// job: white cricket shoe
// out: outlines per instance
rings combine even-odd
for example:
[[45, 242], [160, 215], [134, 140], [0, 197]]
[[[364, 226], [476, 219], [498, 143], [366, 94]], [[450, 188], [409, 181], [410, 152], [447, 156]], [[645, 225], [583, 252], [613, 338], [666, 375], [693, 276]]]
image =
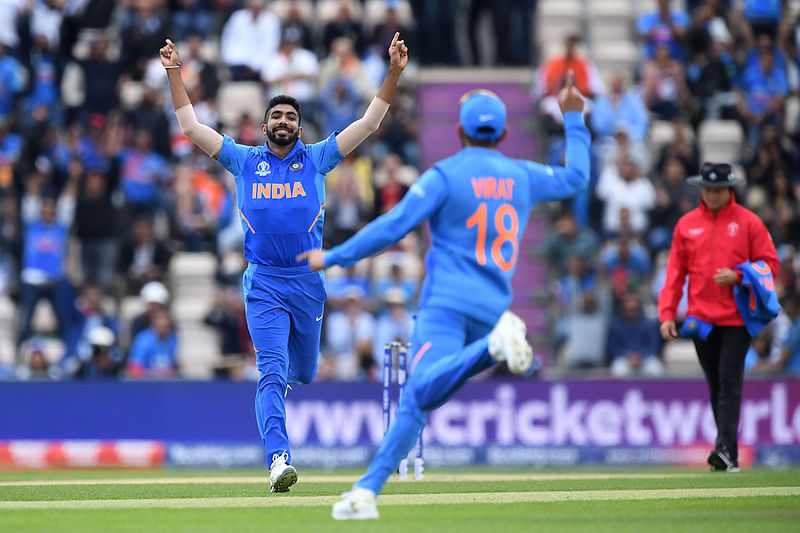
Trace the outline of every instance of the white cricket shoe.
[[295, 468], [287, 463], [288, 456], [285, 452], [282, 454], [274, 454], [270, 469], [270, 492], [288, 492], [291, 486], [295, 484], [297, 480], [297, 472]]
[[375, 493], [368, 489], [360, 488], [354, 488], [353, 490], [342, 494], [342, 499], [334, 504], [332, 510], [332, 517], [336, 520], [371, 520], [378, 519], [379, 515], [377, 507], [377, 497]]
[[524, 321], [510, 311], [505, 311], [489, 335], [489, 353], [498, 362], [505, 361], [510, 371], [515, 374], [521, 374], [529, 369], [533, 361], [533, 351], [526, 338], [526, 327]]

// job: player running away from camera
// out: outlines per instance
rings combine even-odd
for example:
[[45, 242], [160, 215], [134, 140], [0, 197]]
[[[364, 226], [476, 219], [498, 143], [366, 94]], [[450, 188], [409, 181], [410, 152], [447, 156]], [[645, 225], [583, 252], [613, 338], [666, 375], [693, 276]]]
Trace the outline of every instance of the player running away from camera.
[[559, 99], [567, 135], [566, 167], [550, 167], [530, 161], [508, 158], [496, 148], [506, 135], [506, 107], [501, 99], [491, 91], [477, 90], [463, 95], [460, 104], [458, 132], [464, 148], [426, 171], [391, 212], [380, 216], [344, 243], [329, 250], [310, 250], [297, 258], [307, 259], [314, 271], [338, 264], [346, 267], [391, 245], [426, 219], [429, 223], [432, 238], [411, 346], [411, 372], [394, 419], [365, 475], [332, 507], [334, 519], [378, 519], [377, 497], [386, 481], [414, 445], [426, 421], [427, 413], [446, 402], [470, 377], [503, 360], [514, 374], [524, 373], [531, 365], [533, 356], [523, 320], [507, 310], [512, 300], [511, 281], [516, 266], [520, 239], [534, 204], [568, 198], [588, 188], [590, 137], [582, 118], [584, 101], [570, 74]]
[[160, 52], [162, 64], [166, 70], [178, 122], [184, 134], [235, 176], [238, 209], [244, 234], [244, 256], [249, 263], [243, 277], [243, 284], [247, 323], [254, 346], [260, 375], [255, 399], [256, 417], [270, 467], [270, 492], [287, 492], [297, 479], [297, 471], [291, 464], [291, 453], [286, 430], [285, 395], [289, 383], [310, 383], [316, 375], [323, 306], [326, 296], [323, 275], [311, 270], [308, 264], [297, 264], [296, 257], [301, 251], [321, 247], [325, 202], [324, 176], [379, 127], [392, 99], [400, 76], [407, 63], [407, 47], [396, 32], [389, 48], [390, 64], [383, 84], [361, 118], [321, 142], [306, 145], [299, 139], [302, 133], [300, 105], [294, 97], [283, 95], [275, 96], [268, 103], [261, 130], [268, 138], [263, 146], [244, 146], [198, 122], [181, 78], [179, 56], [175, 44], [168, 39]]

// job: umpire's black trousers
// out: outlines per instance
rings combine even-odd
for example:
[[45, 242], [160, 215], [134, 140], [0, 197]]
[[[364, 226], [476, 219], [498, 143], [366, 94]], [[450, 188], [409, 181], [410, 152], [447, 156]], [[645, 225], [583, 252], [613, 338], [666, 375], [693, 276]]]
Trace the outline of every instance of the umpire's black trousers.
[[739, 423], [744, 371], [744, 360], [749, 347], [751, 337], [744, 326], [715, 326], [705, 342], [695, 337], [694, 342], [699, 359], [709, 386], [711, 404], [718, 431], [716, 442], [717, 447], [726, 445], [734, 461], [738, 461], [738, 447], [737, 432]]

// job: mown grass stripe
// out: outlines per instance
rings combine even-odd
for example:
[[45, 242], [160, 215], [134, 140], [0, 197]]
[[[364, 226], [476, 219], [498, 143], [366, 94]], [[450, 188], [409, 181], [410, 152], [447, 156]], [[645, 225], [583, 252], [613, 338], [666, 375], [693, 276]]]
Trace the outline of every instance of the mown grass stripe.
[[[800, 496], [800, 487], [744, 487], [738, 488], [669, 489], [649, 490], [558, 491], [554, 492], [499, 492], [386, 495], [380, 497], [379, 506], [416, 505], [443, 505], [517, 503], [538, 503], [572, 501], [647, 500], [674, 499], [766, 497], [777, 496]], [[105, 509], [168, 508], [172, 509], [197, 508], [292, 507], [306, 507], [329, 506], [339, 499], [335, 496], [317, 496], [295, 497], [288, 494], [264, 497], [230, 498], [187, 498], [106, 500], [32, 501], [0, 502], [0, 510], [43, 509]]]
[[[547, 474], [507, 474], [477, 473], [475, 474], [425, 474], [425, 480], [433, 482], [491, 482], [516, 481], [598, 480], [629, 479], [669, 479], [707, 477], [706, 473], [662, 474], [607, 473]], [[0, 481], [0, 487], [23, 486], [111, 485], [216, 484], [264, 484], [268, 478], [266, 471], [263, 477], [255, 476], [185, 477], [155, 478], [80, 479], [38, 480]], [[300, 480], [305, 483], [351, 483], [358, 479], [358, 475], [303, 476], [301, 471]]]

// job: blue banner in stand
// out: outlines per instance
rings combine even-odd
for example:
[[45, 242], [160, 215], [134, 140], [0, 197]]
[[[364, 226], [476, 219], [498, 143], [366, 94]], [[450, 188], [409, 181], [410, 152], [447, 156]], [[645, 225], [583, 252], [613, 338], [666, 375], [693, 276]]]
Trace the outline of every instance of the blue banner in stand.
[[[430, 414], [424, 434], [426, 464], [431, 467], [468, 465], [479, 463], [501, 466], [599, 464], [702, 464], [715, 438], [715, 425], [707, 398], [707, 387], [703, 380], [616, 380], [547, 382], [526, 380], [480, 381], [466, 385], [452, 400]], [[71, 382], [5, 382], [0, 385], [0, 423], [0, 445], [27, 441], [142, 440], [166, 443], [167, 461], [170, 465], [235, 467], [264, 464], [263, 450], [254, 421], [254, 383], [172, 381], [101, 383]], [[296, 463], [324, 467], [364, 465], [373, 455], [383, 435], [380, 383], [320, 383], [293, 388], [287, 400], [288, 432]], [[741, 462], [779, 465], [800, 463], [800, 379], [769, 379], [745, 381], [740, 426]]]

